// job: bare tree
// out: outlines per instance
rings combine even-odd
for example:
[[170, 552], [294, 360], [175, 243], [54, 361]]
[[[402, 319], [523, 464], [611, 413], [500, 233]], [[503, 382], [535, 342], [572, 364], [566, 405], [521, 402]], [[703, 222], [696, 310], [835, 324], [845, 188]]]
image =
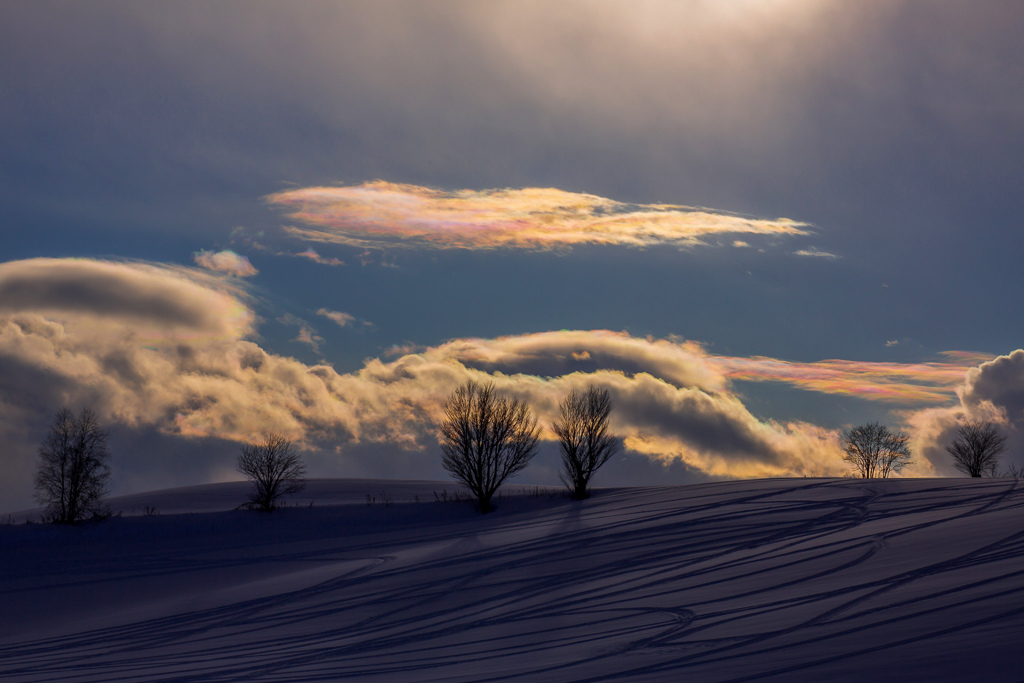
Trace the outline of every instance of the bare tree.
[[108, 444], [109, 433], [101, 427], [93, 411], [87, 408], [76, 418], [71, 410], [65, 407], [58, 411], [53, 425], [40, 446], [38, 466], [34, 481], [36, 499], [46, 507], [47, 518], [54, 522], [69, 524], [89, 518], [106, 516], [101, 501], [108, 494], [107, 485], [110, 477]]
[[283, 496], [301, 491], [305, 486], [305, 466], [290, 441], [279, 434], [272, 433], [267, 435], [261, 443], [244, 445], [237, 461], [237, 470], [253, 482], [254, 488], [248, 501], [240, 507], [270, 512], [276, 509], [278, 500]]
[[994, 475], [998, 464], [999, 454], [1004, 450], [1006, 438], [992, 422], [988, 421], [973, 420], [965, 422], [958, 426], [953, 442], [945, 448], [952, 456], [957, 470], [972, 477], [980, 477], [984, 474]]
[[536, 453], [540, 430], [528, 406], [520, 400], [496, 395], [493, 382], [483, 386], [469, 380], [449, 396], [445, 408], [445, 416], [440, 426], [441, 435], [442, 465], [454, 478], [468, 488], [478, 501], [481, 512], [490, 512], [492, 496], [504, 481], [524, 469]]
[[581, 393], [573, 390], [560, 402], [560, 418], [552, 425], [552, 429], [559, 438], [563, 467], [560, 477], [576, 501], [589, 497], [587, 487], [594, 473], [614, 455], [620, 443], [618, 438], [608, 433], [608, 422], [613, 403], [608, 390], [590, 387]]
[[843, 448], [845, 452], [843, 459], [850, 464], [858, 476], [865, 478], [886, 478], [893, 473], [897, 473], [912, 463], [910, 451], [908, 446], [909, 436], [902, 432], [892, 432], [888, 427], [872, 422], [843, 432]]

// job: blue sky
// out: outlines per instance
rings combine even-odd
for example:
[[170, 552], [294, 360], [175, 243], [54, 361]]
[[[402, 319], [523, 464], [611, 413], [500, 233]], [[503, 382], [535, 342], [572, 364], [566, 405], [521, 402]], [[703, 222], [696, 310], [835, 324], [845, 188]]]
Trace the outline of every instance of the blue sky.
[[[784, 0], [709, 2], [117, 2], [65, 3], [44, 1], [0, 6], [0, 325], [0, 430], [5, 436], [4, 508], [29, 505], [34, 449], [59, 406], [94, 406], [114, 430], [114, 486], [120, 491], [231, 478], [238, 443], [271, 428], [302, 443], [313, 475], [442, 477], [432, 424], [446, 392], [467, 378], [488, 379], [534, 402], [543, 422], [571, 386], [597, 382], [615, 391], [626, 450], [601, 476], [601, 485], [691, 481], [709, 477], [838, 474], [837, 430], [875, 418], [912, 433], [919, 476], [951, 473], [941, 447], [959, 418], [995, 419], [1016, 443], [1024, 392], [1020, 318], [1012, 301], [1020, 288], [1024, 195], [1019, 191], [1024, 137], [1024, 11], [1015, 3]], [[557, 482], [551, 442], [523, 480]], [[258, 368], [244, 365], [257, 352], [270, 359]]]

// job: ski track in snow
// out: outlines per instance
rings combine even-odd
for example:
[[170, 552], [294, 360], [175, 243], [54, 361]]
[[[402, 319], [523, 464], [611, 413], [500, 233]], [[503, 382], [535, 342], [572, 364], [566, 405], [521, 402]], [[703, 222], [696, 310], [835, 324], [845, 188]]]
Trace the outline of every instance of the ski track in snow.
[[[237, 483], [153, 493], [169, 509], [191, 505], [201, 513], [116, 518], [71, 529], [29, 524], [1, 526], [0, 680], [9, 681], [324, 681], [358, 679], [397, 681], [613, 681], [1024, 680], [1024, 667], [1017, 649], [1024, 618], [1024, 490], [1014, 480], [734, 480], [693, 486], [599, 490], [582, 504], [541, 491], [502, 498], [497, 511], [482, 517], [467, 504], [433, 502], [444, 483], [316, 480], [310, 488], [329, 504], [284, 509], [271, 515], [230, 510]], [[358, 502], [389, 488], [399, 493], [393, 505]], [[144, 495], [121, 499], [140, 508]]]

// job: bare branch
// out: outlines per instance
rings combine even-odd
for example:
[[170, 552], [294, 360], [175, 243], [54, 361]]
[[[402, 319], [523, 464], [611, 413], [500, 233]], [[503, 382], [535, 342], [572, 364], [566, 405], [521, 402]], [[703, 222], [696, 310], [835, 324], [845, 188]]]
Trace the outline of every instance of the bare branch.
[[83, 410], [78, 418], [66, 407], [58, 411], [53, 425], [40, 446], [38, 465], [34, 483], [36, 499], [47, 508], [47, 518], [55, 522], [69, 524], [85, 519], [104, 515], [102, 500], [107, 494], [107, 484], [110, 478], [108, 445], [109, 433], [101, 427], [93, 411], [87, 408]]
[[577, 501], [589, 496], [587, 487], [595, 472], [614, 455], [620, 445], [619, 439], [608, 433], [608, 422], [613, 403], [608, 390], [590, 387], [582, 393], [572, 390], [561, 403], [559, 420], [552, 425], [552, 429], [559, 438], [563, 465], [560, 478]]
[[1000, 454], [1005, 448], [1006, 438], [992, 422], [976, 420], [965, 422], [958, 426], [954, 440], [946, 448], [953, 458], [955, 469], [971, 477], [980, 477], [986, 474], [994, 476], [997, 468]]
[[863, 478], [886, 478], [913, 463], [908, 445], [909, 436], [902, 432], [892, 432], [888, 427], [872, 422], [843, 432], [844, 461], [849, 464], [857, 475]]
[[291, 443], [280, 434], [268, 434], [261, 443], [244, 445], [237, 461], [237, 470], [253, 482], [254, 488], [248, 501], [243, 506], [269, 512], [276, 509], [278, 500], [283, 496], [301, 491], [305, 486], [305, 466]]
[[445, 416], [440, 425], [442, 457], [442, 466], [458, 481], [468, 488], [477, 499], [482, 512], [489, 512], [493, 495], [504, 481], [524, 469], [535, 455], [540, 431], [535, 418], [525, 403], [517, 399], [496, 396], [493, 383], [482, 385], [470, 381], [460, 387], [449, 397], [445, 407]]

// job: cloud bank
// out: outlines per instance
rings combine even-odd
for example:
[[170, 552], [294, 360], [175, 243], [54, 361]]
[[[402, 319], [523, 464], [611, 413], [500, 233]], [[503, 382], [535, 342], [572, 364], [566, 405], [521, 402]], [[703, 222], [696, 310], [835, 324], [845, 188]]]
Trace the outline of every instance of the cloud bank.
[[305, 225], [284, 228], [288, 234], [301, 239], [367, 248], [392, 247], [431, 249], [507, 249], [550, 250], [590, 244], [641, 247], [660, 245], [690, 247], [705, 244], [708, 237], [729, 234], [787, 237], [808, 234], [807, 225], [785, 218], [771, 220], [750, 218], [691, 207], [663, 204], [631, 205], [593, 195], [543, 188], [444, 191], [412, 185], [376, 181], [352, 186], [302, 188], [269, 195], [267, 201], [284, 210], [289, 218]]
[[[436, 426], [446, 396], [466, 380], [494, 381], [500, 390], [529, 401], [545, 426], [556, 418], [558, 402], [570, 390], [592, 384], [607, 388], [614, 397], [613, 429], [623, 436], [627, 451], [667, 464], [679, 461], [710, 476], [834, 476], [844, 474], [836, 432], [801, 422], [775, 422], [756, 418], [731, 388], [731, 380], [782, 381], [807, 389], [887, 401], [934, 402], [954, 396], [951, 384], [964, 367], [940, 363], [909, 365], [831, 361], [801, 364], [766, 358], [747, 359], [713, 356], [697, 343], [676, 339], [639, 338], [613, 331], [559, 331], [486, 339], [457, 339], [436, 346], [401, 350], [391, 360], [369, 359], [356, 372], [340, 373], [327, 364], [309, 364], [265, 350], [252, 340], [255, 316], [242, 289], [200, 270], [134, 262], [40, 259], [0, 264], [0, 434], [18, 450], [15, 476], [28, 491], [32, 453], [54, 411], [62, 405], [92, 407], [109, 423], [179, 441], [185, 450], [193, 440], [250, 441], [277, 430], [307, 448], [339, 458], [362, 458], [357, 467], [368, 476], [390, 476], [408, 470], [408, 463], [436, 456]], [[1021, 418], [1024, 394], [1013, 388], [1024, 370], [1024, 351], [972, 369], [959, 395], [963, 405], [977, 411], [1005, 412], [1008, 420]]]

